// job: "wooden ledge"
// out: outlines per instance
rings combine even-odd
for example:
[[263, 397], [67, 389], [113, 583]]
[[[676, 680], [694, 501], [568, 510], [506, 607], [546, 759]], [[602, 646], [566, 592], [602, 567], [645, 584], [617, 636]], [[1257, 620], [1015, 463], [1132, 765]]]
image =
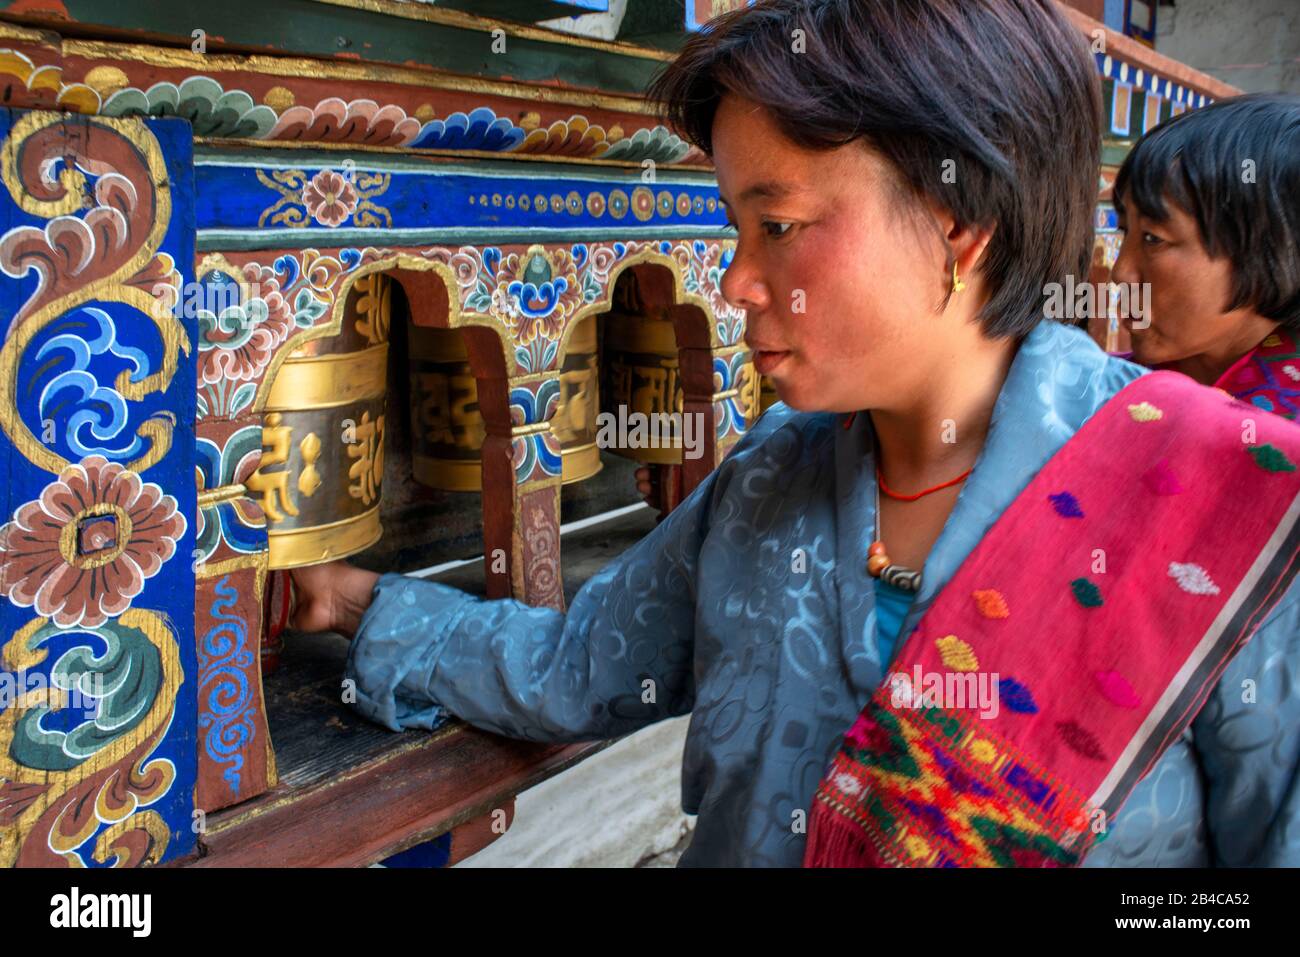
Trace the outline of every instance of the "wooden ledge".
[[1105, 31], [1106, 53], [1115, 58], [1201, 92], [1217, 100], [1240, 95], [1243, 91], [1174, 59], [1160, 53], [1129, 37], [1108, 28], [1104, 24], [1069, 6], [1058, 2], [1058, 6], [1068, 19], [1090, 39], [1096, 29]]

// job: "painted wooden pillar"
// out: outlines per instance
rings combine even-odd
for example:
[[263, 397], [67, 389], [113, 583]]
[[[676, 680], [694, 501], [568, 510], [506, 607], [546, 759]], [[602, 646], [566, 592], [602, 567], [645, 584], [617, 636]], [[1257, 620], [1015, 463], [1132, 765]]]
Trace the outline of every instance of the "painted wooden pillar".
[[265, 596], [268, 554], [264, 514], [257, 502], [247, 496], [244, 483], [261, 461], [262, 428], [257, 416], [243, 415], [231, 420], [205, 418], [198, 422], [196, 441], [200, 462], [199, 518], [195, 551], [196, 587], [194, 633], [198, 666], [198, 773], [195, 788], [195, 807], [209, 813], [259, 795], [277, 783], [275, 758], [267, 722], [262, 677]]
[[0, 470], [0, 686], [8, 692], [0, 703], [0, 866], [137, 866], [187, 854], [196, 846], [193, 816], [199, 760], [200, 669], [192, 627], [196, 619], [195, 360], [197, 321], [176, 304], [194, 274], [194, 184], [190, 128], [178, 120], [114, 119], [0, 109], [0, 150], [5, 188], [0, 194]]
[[684, 415], [694, 415], [696, 423], [703, 423], [700, 454], [692, 458], [684, 454], [682, 460], [682, 496], [689, 495], [725, 457], [758, 416], [758, 378], [752, 364], [752, 352], [738, 339], [743, 332], [743, 316], [725, 316], [717, 303], [707, 314], [707, 321], [701, 321], [702, 309], [693, 305], [674, 306], [672, 314], [677, 337]]
[[199, 772], [195, 790], [195, 806], [208, 814], [259, 795], [278, 782], [262, 684], [268, 559], [267, 516], [253, 488], [262, 463], [265, 434], [262, 415], [251, 408], [256, 385], [250, 333], [255, 331], [265, 302], [262, 290], [250, 281], [256, 271], [234, 266], [219, 256], [203, 255], [198, 258], [194, 294], [184, 298], [185, 308], [198, 319], [196, 447], [199, 483], [199, 521], [194, 558], [198, 580], [194, 635], [199, 665]]
[[560, 445], [551, 428], [561, 391], [558, 371], [496, 380], [479, 378], [479, 400], [487, 431], [482, 450], [485, 569], [488, 597], [513, 597], [532, 605], [565, 609], [561, 577], [559, 539], [562, 462]]

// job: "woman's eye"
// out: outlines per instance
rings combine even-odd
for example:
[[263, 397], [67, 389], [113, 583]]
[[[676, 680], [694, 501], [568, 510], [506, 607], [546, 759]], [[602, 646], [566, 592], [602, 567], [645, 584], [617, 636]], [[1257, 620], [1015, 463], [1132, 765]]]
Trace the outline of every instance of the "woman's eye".
[[1144, 232], [1142, 235], [1143, 242], [1148, 245], [1157, 245], [1163, 242], [1161, 238], [1149, 232]]
[[761, 224], [764, 230], [771, 238], [779, 238], [787, 235], [793, 224], [784, 222], [768, 221]]

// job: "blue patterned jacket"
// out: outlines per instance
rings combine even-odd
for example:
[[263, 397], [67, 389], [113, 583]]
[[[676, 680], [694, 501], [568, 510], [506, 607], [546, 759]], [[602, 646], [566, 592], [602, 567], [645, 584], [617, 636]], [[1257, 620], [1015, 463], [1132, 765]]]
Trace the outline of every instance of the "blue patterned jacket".
[[[824, 767], [883, 674], [875, 635], [874, 590], [863, 563], [873, 523], [874, 481], [869, 416], [859, 415], [847, 431], [836, 414], [796, 413], [780, 403], [767, 411], [726, 460], [658, 527], [583, 585], [566, 615], [509, 600], [483, 601], [441, 584], [390, 574], [380, 578], [349, 655], [346, 674], [358, 684], [357, 710], [392, 729], [435, 727], [454, 715], [476, 726], [515, 738], [556, 743], [622, 736], [663, 718], [691, 713], [683, 763], [682, 809], [699, 817], [681, 866], [799, 866], [806, 838], [803, 823]], [[1300, 866], [1300, 583], [1291, 589], [1227, 669], [1199, 716], [1139, 784], [1085, 863], [1089, 866]], [[1106, 354], [1080, 330], [1046, 321], [1024, 339], [998, 398], [985, 447], [924, 567], [924, 584], [899, 634], [907, 635], [974, 546], [1037, 471], [1109, 397], [1146, 370]], [[1254, 681], [1255, 701], [1241, 692], [1246, 678]]]

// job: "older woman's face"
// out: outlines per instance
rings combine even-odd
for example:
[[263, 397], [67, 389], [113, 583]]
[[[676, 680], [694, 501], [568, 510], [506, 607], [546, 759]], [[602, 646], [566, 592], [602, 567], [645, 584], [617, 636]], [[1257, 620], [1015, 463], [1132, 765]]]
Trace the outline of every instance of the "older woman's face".
[[934, 368], [934, 357], [954, 348], [940, 313], [949, 280], [944, 274], [945, 251], [940, 238], [902, 213], [891, 189], [888, 162], [859, 143], [826, 152], [805, 150], [784, 137], [765, 111], [750, 101], [729, 95], [722, 99], [713, 127], [714, 160], [722, 199], [738, 232], [737, 250], [721, 284], [726, 299], [747, 312], [746, 342], [754, 351], [758, 371], [771, 377], [783, 401], [799, 410], [839, 412], [888, 407], [927, 387], [927, 370]]
[[1119, 222], [1125, 233], [1122, 249], [1112, 271], [1113, 282], [1151, 284], [1146, 316], [1137, 321], [1130, 317], [1120, 317], [1132, 338], [1135, 361], [1149, 366], [1186, 359], [1193, 356], [1250, 350], [1256, 343], [1239, 344], [1245, 312], [1225, 310], [1231, 299], [1231, 262], [1228, 258], [1212, 259], [1202, 244], [1195, 219], [1166, 200], [1169, 217], [1164, 223], [1148, 219], [1129, 203]]

